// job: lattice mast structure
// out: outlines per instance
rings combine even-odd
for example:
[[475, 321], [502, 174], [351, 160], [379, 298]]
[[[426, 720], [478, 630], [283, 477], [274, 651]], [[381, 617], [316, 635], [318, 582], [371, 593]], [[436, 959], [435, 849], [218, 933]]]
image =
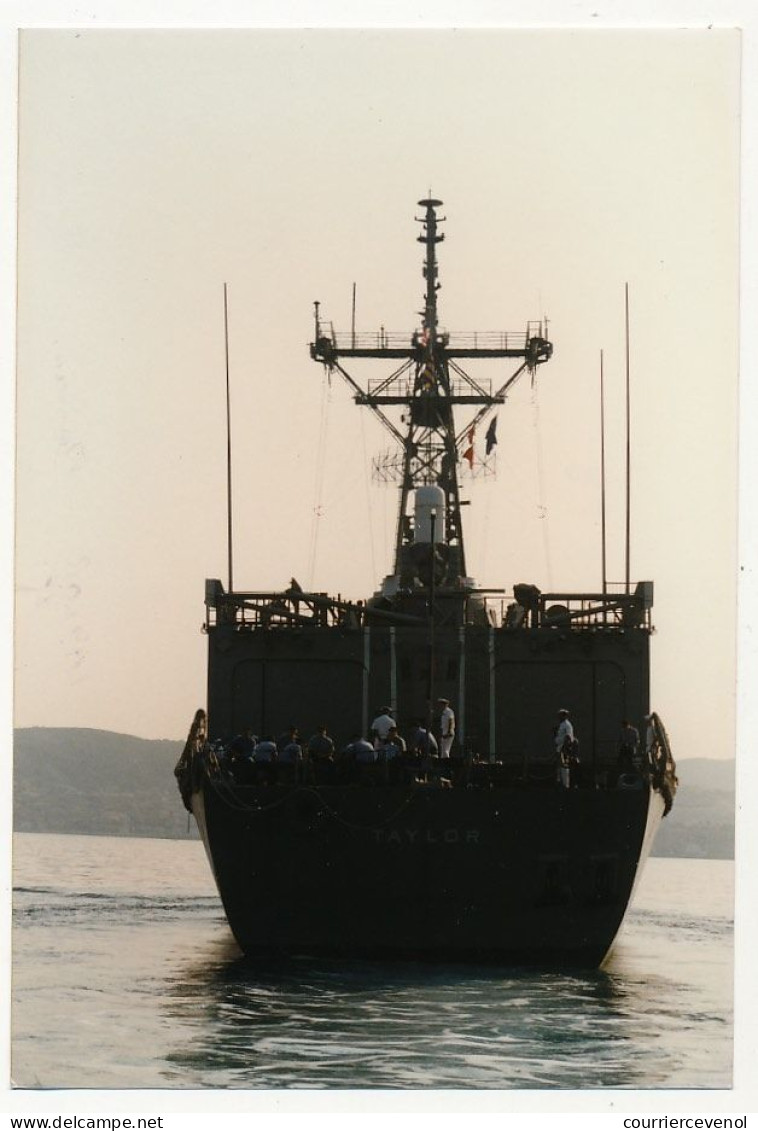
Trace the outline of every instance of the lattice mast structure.
[[[329, 323], [322, 321], [319, 302], [315, 303], [315, 341], [310, 345], [311, 358], [340, 373], [353, 391], [356, 404], [369, 407], [389, 431], [398, 447], [380, 462], [383, 478], [400, 482], [400, 493], [393, 574], [399, 579], [405, 575], [419, 539], [418, 516], [410, 513], [420, 488], [436, 487], [442, 494], [431, 523], [436, 554], [444, 556], [446, 583], [466, 587], [467, 581], [458, 469], [465, 449], [471, 448], [474, 432], [495, 407], [505, 402], [507, 392], [525, 370], [533, 371], [553, 353], [541, 322], [529, 322], [525, 333], [450, 334], [440, 329], [437, 298], [441, 285], [438, 278], [437, 247], [445, 238], [438, 225], [446, 218], [436, 214], [443, 202], [429, 197], [418, 202], [425, 215], [416, 218], [423, 228], [417, 240], [425, 246], [423, 269], [425, 289], [421, 328], [409, 335], [380, 332], [376, 334], [336, 333]], [[493, 394], [490, 381], [481, 384], [463, 370], [460, 360], [515, 359], [519, 365]], [[400, 360], [402, 364], [385, 378], [369, 381], [365, 390], [345, 368], [345, 360], [356, 359]], [[476, 410], [464, 427], [455, 430], [454, 406], [471, 406]], [[392, 406], [403, 406], [404, 431], [391, 420], [385, 410]]]

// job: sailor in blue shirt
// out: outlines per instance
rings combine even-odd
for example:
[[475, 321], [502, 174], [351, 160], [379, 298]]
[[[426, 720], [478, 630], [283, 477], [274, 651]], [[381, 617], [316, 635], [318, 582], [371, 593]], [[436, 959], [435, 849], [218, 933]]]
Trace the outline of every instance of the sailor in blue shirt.
[[278, 761], [282, 764], [297, 764], [302, 758], [302, 752], [301, 748], [297, 742], [289, 742], [278, 754]]
[[411, 752], [415, 752], [425, 755], [430, 754], [437, 757], [438, 751], [438, 746], [435, 736], [427, 731], [419, 722], [412, 729], [409, 736], [409, 744]]
[[271, 736], [267, 736], [259, 742], [258, 742], [253, 753], [253, 760], [257, 763], [272, 763], [275, 759], [277, 751], [276, 746]]
[[377, 752], [372, 745], [360, 736], [356, 736], [345, 749], [345, 754], [349, 757], [354, 759], [356, 763], [363, 764], [368, 764], [376, 762], [378, 757]]
[[328, 735], [326, 725], [321, 725], [308, 741], [308, 753], [310, 757], [316, 761], [326, 760], [332, 758], [334, 751], [334, 742]]

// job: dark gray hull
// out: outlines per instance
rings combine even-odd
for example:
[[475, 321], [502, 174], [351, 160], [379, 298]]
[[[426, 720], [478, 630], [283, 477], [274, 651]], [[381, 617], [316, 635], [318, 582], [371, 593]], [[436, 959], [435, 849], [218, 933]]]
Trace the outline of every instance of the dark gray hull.
[[598, 966], [608, 957], [665, 805], [659, 793], [650, 788], [606, 790], [508, 787], [485, 790], [450, 790], [423, 786], [414, 788], [304, 787], [234, 788], [208, 780], [191, 798], [231, 929], [244, 954], [271, 953], [500, 962], [506, 964]]

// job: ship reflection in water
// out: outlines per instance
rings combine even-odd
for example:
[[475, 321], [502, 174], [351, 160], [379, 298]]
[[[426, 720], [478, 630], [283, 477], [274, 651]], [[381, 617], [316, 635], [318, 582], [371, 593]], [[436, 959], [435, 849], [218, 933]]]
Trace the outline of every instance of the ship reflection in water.
[[[347, 1088], [499, 1088], [598, 1087], [621, 1082], [631, 1069], [629, 1039], [623, 1035], [623, 1019], [617, 1008], [623, 1001], [612, 976], [603, 973], [536, 975], [463, 966], [425, 967], [413, 964], [356, 963], [352, 964], [293, 962], [281, 968], [270, 964], [253, 972], [242, 960], [202, 971], [192, 967], [175, 992], [201, 1000], [216, 1041], [210, 1050], [200, 1037], [197, 1044], [170, 1056], [174, 1063], [227, 1078], [227, 1083], [250, 1087]], [[603, 1039], [614, 1028], [615, 1040]]]
[[501, 1089], [723, 1087], [730, 1086], [732, 973], [732, 865], [730, 861], [650, 859], [647, 864], [628, 922], [610, 965], [602, 971], [536, 972], [512, 967], [296, 958], [286, 963], [243, 962], [229, 933], [198, 842], [19, 834], [14, 837], [13, 1076], [16, 1087], [289, 1089], [318, 1088]]
[[[194, 1018], [195, 1037], [166, 1056], [168, 1081], [241, 1088], [560, 1089], [670, 1087], [676, 1080], [691, 1086], [726, 1086], [730, 1073], [703, 1035], [723, 1022], [724, 1001], [695, 1000], [692, 984], [672, 979], [664, 967], [656, 974], [645, 938], [644, 915], [635, 914], [641, 928], [632, 944], [622, 944], [610, 970], [534, 972], [517, 968], [302, 959], [249, 963], [229, 941], [217, 942], [205, 959], [178, 971], [168, 1011], [173, 1022]], [[661, 932], [662, 922], [650, 922], [653, 932]]]

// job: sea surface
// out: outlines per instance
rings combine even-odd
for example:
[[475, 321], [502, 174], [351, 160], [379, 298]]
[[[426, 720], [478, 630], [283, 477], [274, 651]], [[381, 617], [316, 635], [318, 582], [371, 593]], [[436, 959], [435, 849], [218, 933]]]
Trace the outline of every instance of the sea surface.
[[12, 987], [12, 1076], [20, 1088], [469, 1089], [725, 1088], [731, 1086], [733, 862], [653, 858], [648, 863], [614, 958], [604, 972], [538, 973], [512, 968], [304, 960], [251, 967], [243, 962], [227, 928], [200, 842], [20, 834], [14, 837], [14, 909]]

